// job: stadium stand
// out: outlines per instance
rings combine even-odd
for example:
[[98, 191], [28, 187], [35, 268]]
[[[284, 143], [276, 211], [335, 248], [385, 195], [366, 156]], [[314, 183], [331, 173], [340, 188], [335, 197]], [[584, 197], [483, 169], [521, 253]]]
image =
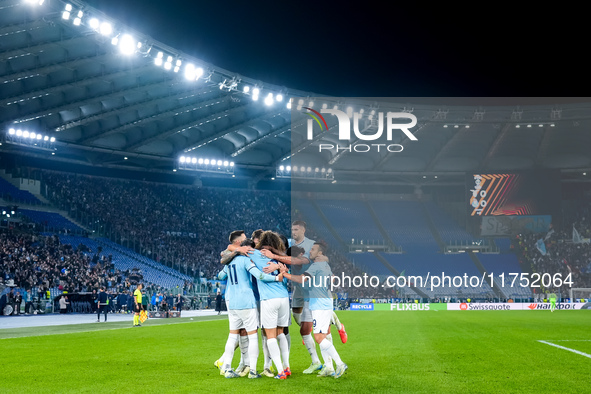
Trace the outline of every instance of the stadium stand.
[[9, 202], [13, 202], [30, 204], [34, 205], [41, 204], [41, 201], [28, 191], [23, 191], [16, 187], [6, 180], [0, 177], [0, 195], [5, 201]]
[[29, 219], [33, 222], [41, 225], [46, 232], [57, 232], [65, 230], [70, 232], [81, 233], [86, 231], [58, 213], [24, 209], [19, 209], [19, 213]]

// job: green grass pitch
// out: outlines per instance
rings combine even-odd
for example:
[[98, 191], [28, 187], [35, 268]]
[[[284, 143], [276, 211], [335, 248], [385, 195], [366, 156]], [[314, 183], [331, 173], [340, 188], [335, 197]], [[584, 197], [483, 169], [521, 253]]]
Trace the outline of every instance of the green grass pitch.
[[[434, 393], [576, 393], [591, 392], [591, 358], [538, 342], [544, 340], [591, 355], [591, 311], [479, 311], [343, 311], [338, 313], [349, 334], [349, 343], [341, 344], [337, 333], [334, 337], [335, 346], [350, 369], [341, 379], [323, 378], [300, 373], [311, 363], [296, 326], [292, 326], [291, 366], [293, 374], [287, 381], [280, 381], [264, 377], [257, 380], [223, 378], [212, 364], [222, 353], [229, 332], [225, 316], [187, 319], [148, 320], [141, 328], [131, 328], [131, 323], [107, 323], [9, 330], [0, 330], [0, 393], [33, 393], [168, 392], [183, 393], [206, 392], [269, 392], [273, 391], [308, 392], [411, 392]], [[233, 365], [237, 365], [240, 356], [237, 350]], [[259, 360], [259, 371], [262, 367], [262, 351]]]

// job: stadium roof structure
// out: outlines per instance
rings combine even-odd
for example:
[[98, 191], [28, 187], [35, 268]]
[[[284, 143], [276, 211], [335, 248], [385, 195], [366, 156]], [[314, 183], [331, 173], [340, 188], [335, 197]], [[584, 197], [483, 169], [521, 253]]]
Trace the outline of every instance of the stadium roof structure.
[[[177, 167], [181, 156], [233, 162], [242, 175], [258, 178], [272, 175], [280, 164], [331, 168], [339, 179], [360, 180], [383, 179], [384, 175], [462, 174], [466, 172], [547, 169], [578, 170], [591, 168], [591, 102], [526, 105], [482, 105], [468, 105], [446, 105], [447, 99], [441, 99], [439, 104], [421, 104], [420, 100], [401, 103], [394, 99], [350, 99], [323, 97], [316, 93], [300, 91], [251, 79], [202, 61], [172, 48], [128, 27], [80, 1], [42, 0], [0, 0], [0, 132], [4, 135], [2, 151], [103, 166], [169, 172]], [[391, 142], [403, 145], [405, 154], [357, 155], [343, 151], [309, 154], [321, 144], [339, 144], [334, 117], [327, 117], [328, 129], [307, 141], [302, 128], [291, 131], [292, 124], [302, 126], [309, 117], [297, 109], [311, 106], [318, 109], [336, 106], [362, 112], [363, 127], [369, 131], [376, 127], [376, 119], [369, 119], [373, 111], [409, 112], [417, 117], [419, 126], [415, 130], [418, 141], [409, 141], [404, 134], [396, 135]]]

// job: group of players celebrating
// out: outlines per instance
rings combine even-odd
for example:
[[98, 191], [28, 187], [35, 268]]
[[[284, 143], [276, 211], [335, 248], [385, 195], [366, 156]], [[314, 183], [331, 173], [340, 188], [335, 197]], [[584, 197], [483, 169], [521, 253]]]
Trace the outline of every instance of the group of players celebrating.
[[[329, 288], [332, 274], [326, 254], [327, 245], [305, 238], [306, 223], [301, 220], [292, 223], [292, 238], [290, 239], [271, 231], [256, 230], [249, 240], [243, 231], [233, 231], [229, 238], [230, 244], [221, 254], [221, 263], [225, 265], [218, 278], [227, 281], [225, 294], [230, 330], [224, 353], [214, 364], [226, 378], [245, 377], [258, 378], [262, 375], [286, 380], [292, 373], [289, 362], [291, 343], [289, 331], [291, 320], [287, 282], [291, 280], [293, 289], [292, 310], [294, 319], [300, 327], [300, 334], [311, 358], [311, 365], [302, 372], [308, 375], [317, 372], [319, 377], [341, 377], [347, 369], [333, 344], [330, 328], [331, 324], [336, 325], [343, 343], [347, 341], [346, 329], [334, 312], [332, 295]], [[262, 335], [264, 359], [264, 368], [261, 374], [257, 373], [257, 362], [259, 354], [258, 332], [260, 326]], [[241, 361], [236, 371], [231, 367], [234, 351], [238, 346], [241, 351]], [[324, 363], [320, 362], [316, 349], [318, 342]], [[273, 363], [278, 373], [274, 374]]]

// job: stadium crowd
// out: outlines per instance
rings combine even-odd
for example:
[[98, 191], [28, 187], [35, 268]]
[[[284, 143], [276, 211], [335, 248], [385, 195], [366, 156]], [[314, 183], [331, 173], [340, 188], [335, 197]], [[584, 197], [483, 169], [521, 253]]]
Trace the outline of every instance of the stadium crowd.
[[48, 198], [55, 204], [69, 211], [73, 218], [81, 214], [90, 216], [102, 222], [117, 242], [124, 244], [128, 241], [139, 244], [140, 253], [166, 265], [178, 265], [191, 276], [199, 276], [211, 279], [219, 272], [219, 253], [226, 247], [228, 233], [235, 229], [251, 229], [264, 228], [286, 233], [290, 230], [290, 204], [279, 193], [224, 189], [212, 189], [160, 184], [140, 181], [121, 180], [50, 172], [44, 172]]
[[526, 264], [532, 270], [526, 270], [541, 274], [548, 273], [552, 275], [560, 273], [563, 279], [572, 273], [573, 285], [564, 284], [559, 287], [552, 287], [546, 290], [562, 293], [562, 297], [567, 298], [571, 287], [591, 287], [591, 244], [583, 240], [591, 237], [591, 227], [587, 216], [582, 216], [573, 224], [581, 239], [574, 239], [572, 226], [566, 226], [571, 230], [552, 230], [547, 234], [519, 234], [513, 241], [513, 246], [522, 264]]
[[[139, 244], [142, 254], [168, 265], [181, 266], [181, 271], [187, 271], [191, 276], [213, 279], [219, 271], [219, 253], [226, 248], [229, 231], [242, 228], [248, 233], [259, 228], [274, 230], [289, 236], [292, 217], [287, 193], [189, 187], [68, 174], [46, 171], [44, 176], [48, 197], [53, 203], [69, 210], [73, 216], [82, 213], [103, 221], [108, 228], [112, 229], [116, 239], [122, 243], [132, 239]], [[342, 254], [335, 250], [329, 250], [332, 272], [338, 275], [343, 272], [349, 275], [364, 275], [361, 271], [348, 262]], [[392, 297], [392, 289], [351, 289], [356, 297]], [[319, 240], [310, 228], [307, 237]]]

